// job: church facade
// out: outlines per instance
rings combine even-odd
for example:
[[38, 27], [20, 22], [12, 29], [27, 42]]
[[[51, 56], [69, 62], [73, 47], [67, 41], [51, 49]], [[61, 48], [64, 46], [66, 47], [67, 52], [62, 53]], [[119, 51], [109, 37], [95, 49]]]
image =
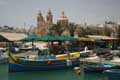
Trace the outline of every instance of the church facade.
[[[51, 10], [49, 9], [47, 13], [46, 17], [45, 19], [40, 11], [37, 17], [37, 36], [41, 37], [47, 35], [50, 29], [52, 28], [53, 24], [53, 16]], [[61, 25], [63, 27], [64, 27], [68, 26], [68, 22], [69, 24], [68, 19], [64, 14], [64, 12], [62, 12], [60, 17], [58, 18], [57, 23]], [[60, 35], [69, 35], [69, 31], [67, 30], [63, 31], [63, 34]]]

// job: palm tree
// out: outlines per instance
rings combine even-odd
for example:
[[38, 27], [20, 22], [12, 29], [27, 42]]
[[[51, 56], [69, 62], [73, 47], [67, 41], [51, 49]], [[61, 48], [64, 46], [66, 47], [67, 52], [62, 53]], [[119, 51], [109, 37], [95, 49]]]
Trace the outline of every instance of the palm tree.
[[102, 35], [109, 36], [110, 36], [110, 35], [112, 31], [111, 27], [110, 29], [106, 24], [103, 28], [103, 30], [104, 34]]
[[74, 36], [74, 33], [77, 28], [77, 24], [73, 23], [69, 23], [68, 28], [69, 31], [71, 36]]
[[117, 30], [118, 38], [120, 38], [120, 25], [119, 25]]
[[63, 32], [62, 27], [58, 22], [57, 24], [53, 24], [52, 28], [50, 30], [50, 34], [51, 34], [55, 36], [60, 36], [62, 32]]

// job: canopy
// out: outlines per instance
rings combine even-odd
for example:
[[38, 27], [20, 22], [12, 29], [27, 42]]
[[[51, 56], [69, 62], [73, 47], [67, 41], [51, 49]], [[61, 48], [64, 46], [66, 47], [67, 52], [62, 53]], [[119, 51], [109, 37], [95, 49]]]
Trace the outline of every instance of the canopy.
[[59, 36], [58, 38], [57, 36], [58, 41], [71, 41], [76, 40], [76, 38], [69, 36]]
[[51, 36], [49, 35], [47, 35], [42, 37], [38, 40], [41, 41], [57, 41], [58, 40], [57, 37]]
[[5, 37], [3, 38], [5, 39], [1, 38], [0, 39], [1, 42], [5, 42], [12, 41], [12, 42], [17, 41], [26, 37], [27, 37], [27, 35], [22, 33], [18, 33], [6, 32], [0, 32], [0, 36]]
[[18, 41], [22, 41], [25, 42], [23, 41], [28, 42], [32, 42], [32, 48], [34, 46], [34, 42], [37, 41], [41, 40], [41, 38], [39, 37], [34, 36], [31, 36], [24, 38]]
[[0, 42], [9, 42], [9, 40], [3, 36], [0, 35]]
[[31, 42], [40, 41], [71, 41], [76, 39], [76, 38], [68, 36], [60, 36], [56, 37], [48, 35], [41, 37], [32, 36], [24, 38], [18, 41], [26, 41], [28, 42], [33, 41]]
[[92, 38], [80, 37], [79, 40], [82, 41], [94, 42], [95, 40], [96, 39]]
[[29, 37], [24, 38], [18, 41], [27, 41], [25, 42], [37, 41], [41, 40], [40, 37], [33, 36], [29, 36]]

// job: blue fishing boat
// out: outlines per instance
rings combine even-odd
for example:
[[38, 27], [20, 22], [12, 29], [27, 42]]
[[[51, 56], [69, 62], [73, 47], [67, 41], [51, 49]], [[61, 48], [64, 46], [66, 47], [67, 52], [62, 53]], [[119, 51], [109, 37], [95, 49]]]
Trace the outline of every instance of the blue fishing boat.
[[[71, 54], [67, 51], [66, 51], [67, 56], [63, 56], [49, 55], [50, 54], [51, 54], [50, 50], [46, 53], [40, 51], [42, 50], [38, 51], [40, 52], [36, 57], [34, 54], [34, 57], [30, 57], [30, 56], [23, 58], [12, 55], [9, 51], [9, 72], [25, 71], [33, 71], [44, 70], [48, 70], [63, 69], [72, 67], [79, 66], [79, 60], [80, 54], [78, 53], [79, 54], [75, 54], [69, 55]], [[67, 37], [61, 38], [63, 37], [56, 37], [58, 38], [49, 35], [45, 36], [44, 36], [40, 38], [38, 37], [32, 36], [19, 40], [20, 41], [32, 41], [32, 42], [32, 46], [35, 44], [33, 42], [36, 41], [53, 41], [51, 42], [56, 41], [70, 41], [74, 39], [75, 38], [70, 37], [72, 38]], [[33, 51], [34, 51], [34, 47], [32, 47], [32, 50]], [[10, 46], [9, 49], [10, 51]]]
[[9, 72], [25, 71], [33, 71], [44, 70], [48, 70], [63, 69], [72, 67], [79, 66], [79, 61], [78, 57], [70, 59], [56, 59], [56, 57], [54, 56], [42, 56], [38, 59], [29, 59], [21, 58], [10, 55], [9, 60]]
[[103, 63], [105, 64], [101, 63], [95, 63], [97, 64], [94, 63], [92, 64], [84, 64], [83, 68], [84, 70], [84, 72], [101, 72], [108, 69], [112, 69], [116, 68], [116, 65], [112, 64], [107, 64]]
[[109, 78], [111, 80], [120, 80], [120, 69], [114, 69], [110, 70], [106, 70], [102, 73]]

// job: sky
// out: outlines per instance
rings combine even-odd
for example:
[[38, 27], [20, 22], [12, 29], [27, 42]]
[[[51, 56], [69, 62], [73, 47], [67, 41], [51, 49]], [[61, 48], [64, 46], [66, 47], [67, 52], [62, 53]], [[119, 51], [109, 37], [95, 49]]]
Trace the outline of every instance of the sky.
[[61, 12], [64, 11], [66, 16], [68, 17], [69, 21], [70, 22], [74, 22], [78, 24], [81, 24], [85, 22], [89, 24], [102, 24], [106, 21], [112, 20], [110, 21], [116, 21], [120, 22], [120, 0], [0, 0], [0, 25], [7, 25], [17, 27], [26, 27], [35, 26], [36, 28], [37, 20], [37, 16], [39, 11], [41, 11], [42, 15], [45, 17], [49, 8], [51, 9], [53, 16], [53, 22], [56, 23], [56, 22], [60, 16]]

